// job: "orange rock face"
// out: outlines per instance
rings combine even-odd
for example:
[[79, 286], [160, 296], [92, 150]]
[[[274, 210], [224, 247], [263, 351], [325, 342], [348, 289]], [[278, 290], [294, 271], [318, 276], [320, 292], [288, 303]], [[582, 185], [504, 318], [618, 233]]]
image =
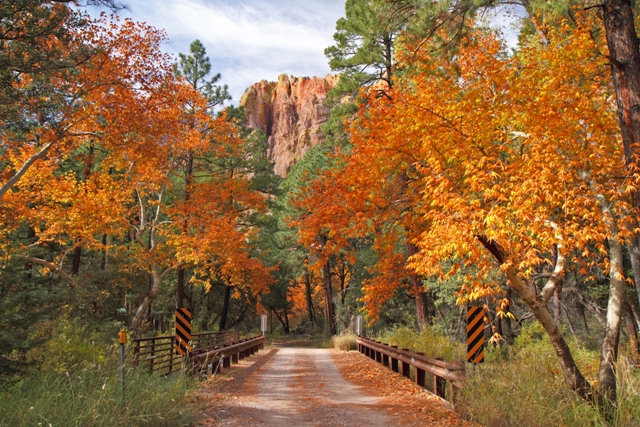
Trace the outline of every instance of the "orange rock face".
[[325, 78], [311, 77], [293, 78], [282, 73], [276, 82], [261, 81], [248, 88], [243, 95], [239, 104], [245, 108], [248, 124], [251, 128], [262, 130], [268, 137], [268, 157], [275, 163], [274, 171], [283, 178], [292, 166], [312, 147], [317, 145], [325, 139], [319, 127], [327, 121], [329, 110], [326, 104], [327, 92], [336, 85], [338, 77], [329, 75]]

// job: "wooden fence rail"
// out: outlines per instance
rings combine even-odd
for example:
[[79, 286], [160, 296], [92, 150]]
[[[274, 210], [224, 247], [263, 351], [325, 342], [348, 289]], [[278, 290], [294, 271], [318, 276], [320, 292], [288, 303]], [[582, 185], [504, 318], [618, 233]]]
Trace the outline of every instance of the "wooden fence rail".
[[[134, 347], [134, 366], [142, 365], [147, 367], [150, 373], [170, 374], [183, 368], [183, 361], [181, 356], [175, 354], [175, 335], [133, 339]], [[224, 331], [220, 332], [211, 332], [192, 334], [192, 348], [194, 354], [214, 347], [226, 343], [236, 341], [240, 339], [239, 331]]]
[[[416, 383], [422, 387], [426, 386], [425, 372], [432, 373], [434, 380], [434, 393], [441, 397], [446, 399], [446, 385], [448, 380], [450, 389], [450, 402], [454, 403], [456, 393], [455, 388], [461, 388], [465, 377], [465, 362], [449, 362], [428, 357], [421, 353], [412, 352], [407, 349], [400, 349], [396, 346], [389, 345], [358, 336], [357, 340], [358, 346], [358, 351], [408, 378], [411, 378], [411, 367], [414, 367], [414, 378]], [[401, 373], [398, 367], [401, 361]]]

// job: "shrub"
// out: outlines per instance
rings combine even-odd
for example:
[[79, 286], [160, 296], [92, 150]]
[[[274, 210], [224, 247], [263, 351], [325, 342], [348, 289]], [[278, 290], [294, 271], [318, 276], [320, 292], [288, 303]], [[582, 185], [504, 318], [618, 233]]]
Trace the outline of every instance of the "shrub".
[[357, 338], [356, 334], [350, 333], [342, 333], [344, 334], [337, 335], [332, 338], [334, 348], [345, 351], [353, 350], [357, 350]]

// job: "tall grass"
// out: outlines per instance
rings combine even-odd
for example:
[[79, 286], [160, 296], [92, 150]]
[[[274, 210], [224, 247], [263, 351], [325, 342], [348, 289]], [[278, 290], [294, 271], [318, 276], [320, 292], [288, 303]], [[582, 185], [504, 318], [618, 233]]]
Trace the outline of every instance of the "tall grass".
[[5, 383], [0, 390], [0, 426], [81, 426], [85, 427], [138, 426], [186, 426], [194, 424], [193, 405], [185, 401], [185, 394], [195, 381], [190, 378], [179, 374], [167, 377], [149, 374], [142, 369], [132, 369], [130, 353], [126, 361], [125, 390], [125, 403], [123, 404], [118, 370], [119, 358], [117, 345], [94, 339], [95, 335], [82, 330], [72, 334], [64, 324], [60, 330], [56, 330], [57, 335], [33, 356], [40, 358], [38, 369], [34, 369], [25, 376], [11, 383]]
[[[467, 363], [467, 380], [464, 388], [457, 398], [456, 407], [468, 419], [487, 427], [534, 427], [561, 426], [574, 427], [611, 425], [617, 427], [640, 427], [640, 371], [629, 366], [623, 354], [618, 363], [618, 405], [613, 424], [607, 424], [598, 409], [588, 404], [567, 388], [554, 351], [542, 329], [537, 322], [523, 330], [513, 346], [497, 348], [487, 347], [485, 353], [485, 362], [473, 368]], [[389, 331], [383, 338], [387, 342], [448, 360], [464, 360], [464, 355], [459, 352], [465, 347], [460, 343], [447, 343], [447, 339], [428, 330], [421, 335], [406, 329]], [[572, 353], [584, 375], [597, 387], [597, 372], [599, 365], [599, 352], [585, 349], [576, 342], [571, 342]], [[426, 338], [432, 342], [423, 342]]]
[[126, 404], [122, 404], [120, 382], [116, 373], [117, 365], [109, 364], [99, 371], [73, 368], [61, 374], [53, 372], [32, 375], [0, 392], [0, 426], [136, 426], [141, 425], [152, 426], [184, 426], [192, 424], [191, 408], [184, 404], [185, 394], [189, 386], [188, 379], [181, 375], [165, 378], [158, 376], [151, 376], [141, 370], [130, 370], [126, 377]]
[[435, 358], [442, 358], [448, 361], [459, 360], [463, 360], [465, 353], [465, 349], [464, 344], [455, 342], [429, 328], [425, 328], [422, 333], [418, 333], [414, 330], [408, 327], [399, 327], [385, 332], [378, 338], [385, 343], [403, 348], [407, 348], [416, 352], [421, 352], [430, 357]]
[[358, 349], [357, 340], [357, 335], [353, 333], [343, 333], [343, 334], [332, 336], [332, 343], [334, 348], [345, 351], [354, 350]]

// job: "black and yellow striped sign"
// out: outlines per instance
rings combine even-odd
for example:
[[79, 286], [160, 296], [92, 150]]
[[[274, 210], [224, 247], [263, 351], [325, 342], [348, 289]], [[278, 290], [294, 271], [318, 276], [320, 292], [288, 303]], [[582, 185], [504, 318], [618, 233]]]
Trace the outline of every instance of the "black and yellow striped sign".
[[176, 352], [180, 355], [184, 355], [188, 352], [191, 352], [191, 312], [186, 308], [180, 308], [176, 310], [175, 338], [176, 336]]
[[467, 312], [467, 362], [476, 364], [484, 362], [484, 310], [482, 307], [474, 306], [469, 306]]

